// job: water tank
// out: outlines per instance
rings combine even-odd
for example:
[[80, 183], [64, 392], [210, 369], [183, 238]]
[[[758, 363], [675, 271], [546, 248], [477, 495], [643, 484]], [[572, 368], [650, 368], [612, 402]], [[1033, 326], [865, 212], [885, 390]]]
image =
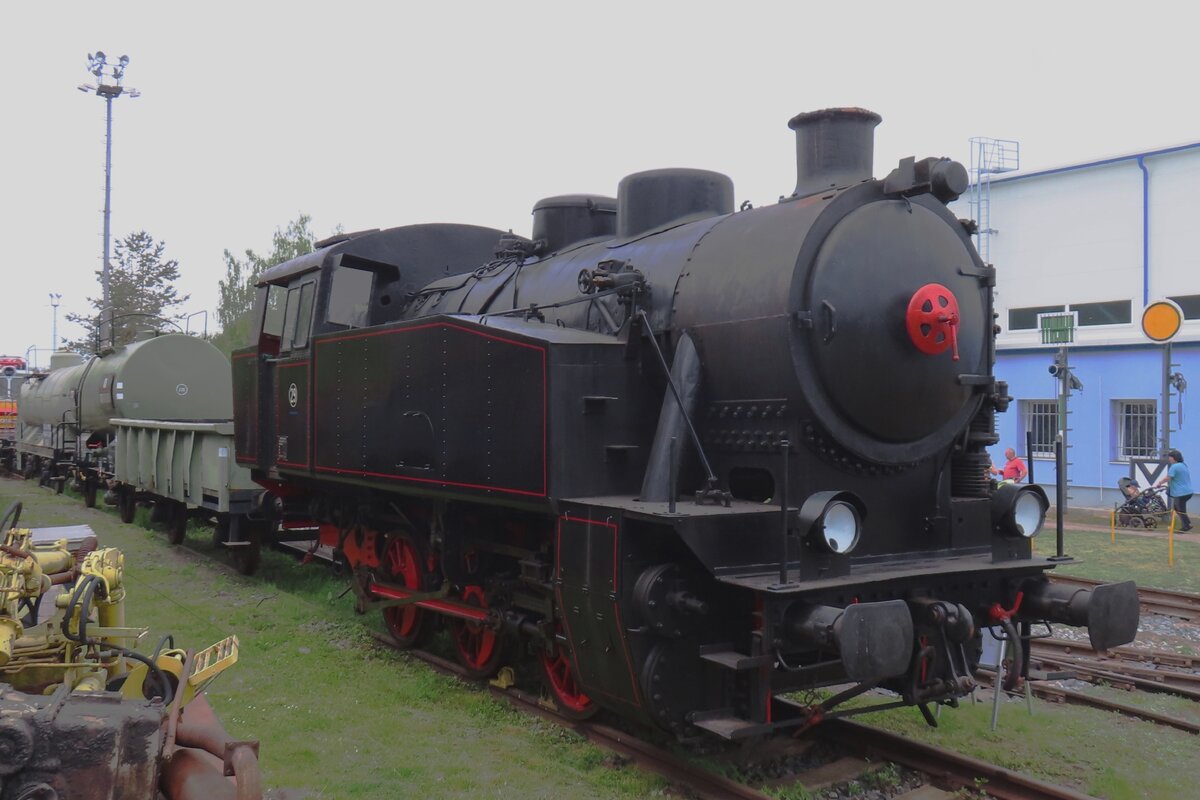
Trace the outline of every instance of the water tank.
[[232, 418], [232, 392], [230, 366], [225, 356], [206, 340], [181, 334], [165, 334], [123, 346], [106, 355], [94, 357], [82, 363], [53, 369], [47, 376], [28, 379], [21, 388], [18, 417], [26, 426], [78, 421], [81, 431], [94, 432], [107, 430], [111, 418], [134, 418], [160, 420], [226, 420]]

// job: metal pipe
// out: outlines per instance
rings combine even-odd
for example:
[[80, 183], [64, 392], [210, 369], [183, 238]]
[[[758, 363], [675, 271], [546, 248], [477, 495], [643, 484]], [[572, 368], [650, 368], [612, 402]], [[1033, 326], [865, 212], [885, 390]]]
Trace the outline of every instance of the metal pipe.
[[1056, 557], [1061, 559], [1064, 555], [1064, 526], [1066, 486], [1065, 475], [1065, 456], [1062, 435], [1060, 434], [1055, 443], [1056, 473]]
[[1161, 454], [1164, 460], [1170, 449], [1170, 404], [1171, 378], [1171, 342], [1167, 341], [1162, 346], [1162, 370], [1160, 422], [1161, 430]]
[[781, 522], [779, 548], [780, 546], [780, 574], [779, 585], [786, 585], [788, 581], [788, 496], [789, 474], [789, 455], [790, 443], [786, 438], [781, 441], [782, 460], [780, 500]]
[[1026, 449], [1027, 459], [1028, 483], [1031, 485], [1035, 483], [1034, 472], [1033, 444], [1034, 434], [1032, 429], [1026, 432]]
[[670, 440], [670, 458], [668, 511], [671, 515], [677, 513], [678, 481], [678, 471], [679, 465], [677, 460], [678, 442], [678, 438], [673, 436]]

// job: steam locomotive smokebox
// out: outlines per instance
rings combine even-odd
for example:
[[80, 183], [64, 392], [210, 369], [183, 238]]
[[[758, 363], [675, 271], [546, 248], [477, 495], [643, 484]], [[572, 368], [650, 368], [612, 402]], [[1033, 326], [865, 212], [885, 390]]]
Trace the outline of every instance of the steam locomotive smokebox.
[[599, 237], [611, 238], [616, 234], [617, 200], [611, 197], [577, 194], [545, 198], [537, 202], [533, 209], [533, 220], [532, 239], [545, 241], [545, 252], [553, 253], [580, 242]]
[[844, 187], [873, 177], [873, 146], [874, 129], [883, 119], [877, 114], [862, 108], [833, 108], [799, 114], [789, 121], [789, 127], [796, 132], [797, 162], [797, 184], [794, 195], [801, 197], [824, 191], [834, 187]]
[[633, 237], [673, 222], [704, 218], [732, 213], [734, 205], [734, 189], [732, 179], [714, 171], [675, 168], [645, 171], [626, 176], [619, 184], [618, 195], [617, 235], [621, 238]]

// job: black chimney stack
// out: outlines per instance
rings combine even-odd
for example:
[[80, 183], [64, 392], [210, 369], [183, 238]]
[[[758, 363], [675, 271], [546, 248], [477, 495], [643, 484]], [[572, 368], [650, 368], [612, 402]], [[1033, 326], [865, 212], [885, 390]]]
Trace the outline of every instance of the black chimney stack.
[[873, 177], [873, 130], [882, 121], [879, 115], [865, 109], [852, 107], [827, 109], [799, 114], [789, 121], [789, 127], [796, 132], [797, 156], [797, 185], [793, 196], [802, 197], [818, 193], [834, 187], [844, 187]]

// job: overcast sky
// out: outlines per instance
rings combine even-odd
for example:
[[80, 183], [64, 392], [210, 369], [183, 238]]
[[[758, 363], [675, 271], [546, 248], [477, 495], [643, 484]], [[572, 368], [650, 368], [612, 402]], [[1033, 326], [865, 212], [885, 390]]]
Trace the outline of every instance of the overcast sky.
[[104, 101], [75, 89], [93, 78], [85, 69], [89, 51], [131, 57], [124, 82], [142, 93], [114, 103], [112, 240], [144, 228], [180, 263], [187, 310], [215, 312], [223, 249], [269, 251], [273, 231], [306, 212], [316, 234], [426, 222], [464, 222], [529, 233], [531, 205], [542, 196], [582, 192], [614, 195], [621, 176], [652, 167], [694, 167], [722, 171], [734, 179], [737, 202], [772, 203], [795, 186], [794, 141], [786, 121], [800, 111], [855, 104], [880, 113], [874, 173], [884, 175], [901, 157], [949, 156], [968, 163], [971, 135], [1020, 140], [1022, 168], [1040, 168], [1199, 140], [1194, 27], [1154, 1], [1103, 11], [1100, 4], [1067, 2], [624, 2], [265, 2], [12, 3], [6, 6], [0, 28], [4, 69], [0, 226], [6, 254], [6, 302], [0, 318], [0, 353], [15, 354], [51, 344], [50, 292], [61, 293], [59, 337], [79, 334], [62, 319], [99, 294], [104, 176]]

